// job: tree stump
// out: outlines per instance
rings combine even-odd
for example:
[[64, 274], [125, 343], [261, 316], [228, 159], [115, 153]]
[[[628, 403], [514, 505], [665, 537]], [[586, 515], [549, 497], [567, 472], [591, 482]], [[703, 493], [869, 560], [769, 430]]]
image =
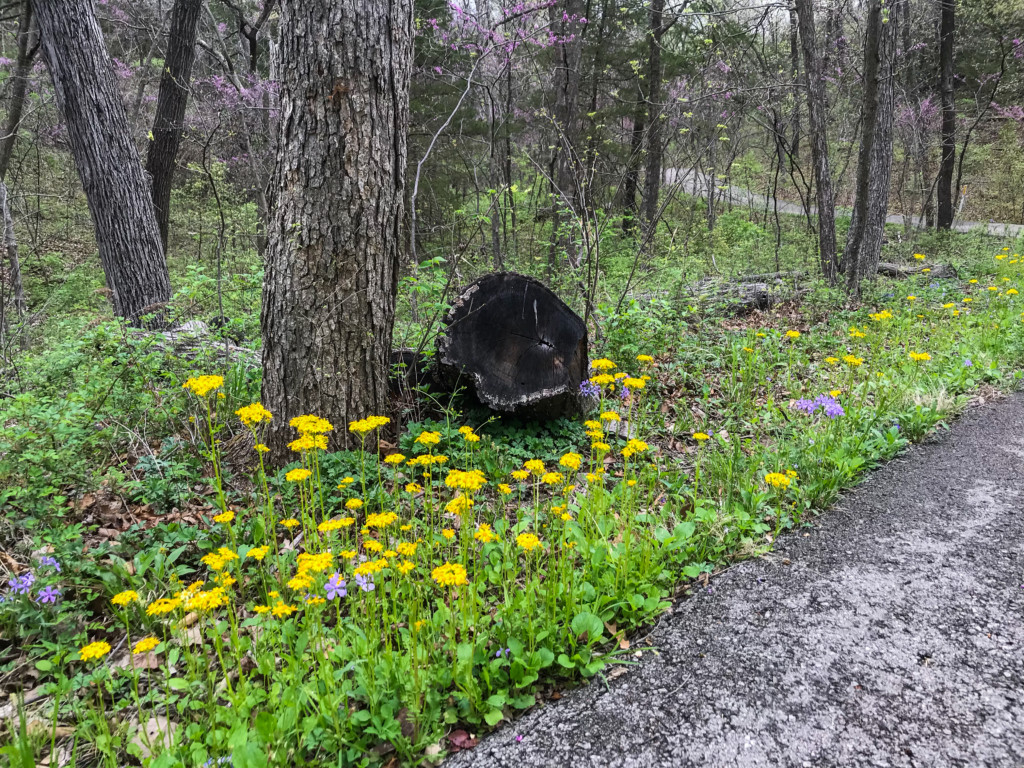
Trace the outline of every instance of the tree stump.
[[440, 382], [451, 390], [464, 385], [484, 404], [495, 410], [537, 417], [552, 418], [576, 411], [579, 386], [588, 374], [587, 331], [584, 321], [550, 290], [537, 280], [519, 274], [504, 272], [486, 275], [470, 285], [456, 298], [444, 321], [446, 329], [438, 338], [437, 372]]

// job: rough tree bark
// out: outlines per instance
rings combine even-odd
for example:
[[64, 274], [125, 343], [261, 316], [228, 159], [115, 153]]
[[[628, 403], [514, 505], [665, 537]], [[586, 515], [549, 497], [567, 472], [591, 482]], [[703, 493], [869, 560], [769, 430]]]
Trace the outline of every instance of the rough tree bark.
[[664, 74], [661, 52], [662, 45], [661, 41], [666, 29], [664, 18], [665, 0], [652, 0], [650, 7], [650, 26], [648, 32], [648, 83], [647, 112], [648, 118], [645, 177], [643, 207], [643, 218], [647, 232], [656, 225], [659, 211], [659, 198], [662, 181], [662, 163], [663, 155], [662, 82]]
[[937, 186], [937, 228], [942, 229], [951, 229], [954, 217], [954, 200], [953, 181], [955, 162], [956, 138], [956, 113], [954, 97], [954, 48], [956, 0], [941, 0], [939, 39], [939, 86], [941, 101], [941, 158]]
[[838, 272], [836, 250], [835, 207], [827, 131], [827, 109], [823, 65], [817, 43], [812, 0], [795, 0], [794, 5], [797, 15], [806, 82], [808, 109], [808, 120], [817, 199], [819, 254], [822, 273], [827, 281], [835, 282]]
[[97, 243], [115, 314], [137, 324], [143, 315], [156, 314], [171, 299], [170, 281], [148, 183], [130, 134], [128, 122], [101, 31], [89, 0], [34, 0], [34, 8], [40, 32], [42, 52], [53, 82], [56, 102], [67, 127], [71, 149], [93, 219]]
[[191, 80], [191, 74], [194, 61], [199, 18], [205, 0], [176, 0], [173, 7], [163, 72], [161, 78], [157, 105], [145, 168], [152, 181], [152, 196], [163, 248], [167, 250], [171, 193], [175, 163], [181, 139]]
[[[794, 86], [800, 82], [800, 59], [799, 26], [795, 4], [790, 6], [789, 13], [790, 70]], [[801, 110], [798, 96], [794, 103], [792, 119], [792, 136], [790, 144], [790, 158], [791, 166], [799, 161], [799, 152], [801, 136]]]
[[23, 0], [18, 22], [18, 48], [16, 64], [11, 79], [11, 91], [10, 102], [4, 129], [4, 134], [0, 143], [0, 180], [5, 179], [7, 174], [20, 127], [28, 88], [29, 77], [38, 47], [37, 35], [33, 21], [31, 0]]
[[894, 90], [893, 75], [901, 0], [887, 4], [883, 10], [883, 0], [869, 0], [863, 76], [864, 90], [862, 113], [862, 138], [859, 150], [855, 202], [843, 260], [847, 290], [854, 295], [858, 295], [861, 281], [876, 274], [881, 252], [887, 210], [893, 151]]
[[288, 0], [281, 5], [279, 70], [280, 118], [276, 167], [272, 184], [277, 206], [271, 224], [262, 304], [263, 370], [263, 402], [275, 415], [267, 440], [273, 456], [283, 456], [292, 434], [287, 422], [296, 415], [312, 412], [333, 422], [332, 444], [338, 448], [352, 445], [347, 422], [385, 411], [398, 262], [403, 239], [403, 214], [413, 30], [413, 0], [371, 3], [361, 0]]
[[639, 208], [636, 197], [639, 188], [640, 170], [643, 159], [643, 149], [646, 126], [645, 119], [646, 115], [644, 101], [638, 100], [633, 112], [630, 151], [627, 160], [621, 188], [619, 204], [624, 213], [623, 222], [623, 231], [628, 234], [635, 233], [637, 227]]

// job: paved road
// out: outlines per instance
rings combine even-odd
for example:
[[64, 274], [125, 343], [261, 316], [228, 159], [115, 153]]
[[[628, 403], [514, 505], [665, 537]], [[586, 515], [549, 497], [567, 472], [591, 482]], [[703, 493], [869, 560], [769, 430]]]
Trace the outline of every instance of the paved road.
[[[665, 176], [665, 184], [677, 184], [685, 193], [706, 198], [707, 186], [707, 176], [701, 172], [685, 169], [666, 169]], [[766, 204], [771, 207], [771, 198], [744, 188], [730, 185], [722, 189], [716, 187], [716, 193], [721, 199], [740, 207], [764, 210]], [[1018, 237], [1024, 234], [1024, 225], [990, 222], [954, 221], [953, 230], [960, 232], [967, 232], [983, 228], [988, 235]], [[778, 200], [779, 213], [800, 216], [804, 215], [802, 206], [788, 201]], [[902, 214], [887, 215], [886, 222], [893, 225], [904, 226], [906, 222]], [[918, 217], [911, 221], [911, 226], [924, 229], [924, 222]], [[837, 208], [837, 215], [852, 215], [849, 209]], [[816, 207], [811, 205], [811, 213], [816, 214]]]
[[809, 534], [784, 536], [771, 558], [742, 563], [711, 581], [711, 593], [701, 590], [663, 619], [647, 641], [658, 650], [621, 678], [579, 689], [507, 726], [446, 763], [446, 767], [663, 766], [913, 766], [1024, 767], [1024, 393], [971, 410], [943, 436], [887, 464], [824, 516]]

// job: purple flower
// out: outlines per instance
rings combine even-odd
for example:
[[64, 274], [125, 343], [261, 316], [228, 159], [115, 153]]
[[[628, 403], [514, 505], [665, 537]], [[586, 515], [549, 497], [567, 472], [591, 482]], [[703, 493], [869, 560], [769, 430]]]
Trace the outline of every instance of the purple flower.
[[35, 581], [35, 576], [31, 571], [21, 577], [8, 580], [8, 585], [15, 594], [25, 595], [29, 594], [31, 588]]
[[357, 586], [364, 592], [371, 592], [376, 588], [371, 575], [368, 577], [361, 574], [356, 574], [355, 579]]
[[581, 382], [579, 389], [581, 395], [588, 398], [597, 397], [600, 392], [600, 387], [596, 384], [588, 380]]
[[522, 734], [518, 734], [516, 737], [515, 741], [518, 743], [522, 741], [524, 737], [523, 736]]
[[627, 400], [630, 396], [630, 390], [626, 387], [622, 387], [620, 394], [620, 399]]
[[963, 363], [964, 367], [972, 367], [973, 365], [973, 361], [969, 358], [965, 358]]
[[510, 654], [510, 648], [506, 647], [506, 648], [498, 650], [495, 655], [495, 658], [500, 658], [504, 657], [507, 658]]
[[58, 561], [54, 558], [50, 556], [44, 556], [40, 558], [39, 563], [40, 567], [47, 566], [53, 567], [58, 573], [61, 572], [61, 567]]
[[797, 400], [792, 404], [791, 408], [811, 415], [817, 408], [819, 404], [806, 398], [802, 398]]
[[48, 603], [53, 604], [57, 602], [61, 595], [60, 590], [52, 586], [47, 586], [39, 592], [37, 599], [39, 603]]
[[325, 586], [326, 595], [329, 600], [334, 600], [338, 598], [342, 598], [347, 596], [346, 583], [336, 571]]

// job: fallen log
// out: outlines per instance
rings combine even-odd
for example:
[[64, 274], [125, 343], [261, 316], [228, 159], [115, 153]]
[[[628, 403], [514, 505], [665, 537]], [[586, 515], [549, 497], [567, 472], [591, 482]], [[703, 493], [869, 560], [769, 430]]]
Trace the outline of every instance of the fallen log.
[[436, 375], [441, 385], [453, 391], [463, 385], [482, 403], [495, 410], [548, 418], [570, 414], [577, 410], [579, 385], [588, 375], [587, 330], [584, 321], [544, 285], [535, 279], [514, 273], [503, 272], [486, 275], [465, 288], [456, 299], [443, 322], [445, 329], [437, 339]]
[[889, 277], [900, 279], [923, 273], [930, 278], [939, 279], [957, 279], [959, 276], [955, 268], [949, 265], [917, 262], [903, 263], [880, 262], [878, 266], [878, 274]]

